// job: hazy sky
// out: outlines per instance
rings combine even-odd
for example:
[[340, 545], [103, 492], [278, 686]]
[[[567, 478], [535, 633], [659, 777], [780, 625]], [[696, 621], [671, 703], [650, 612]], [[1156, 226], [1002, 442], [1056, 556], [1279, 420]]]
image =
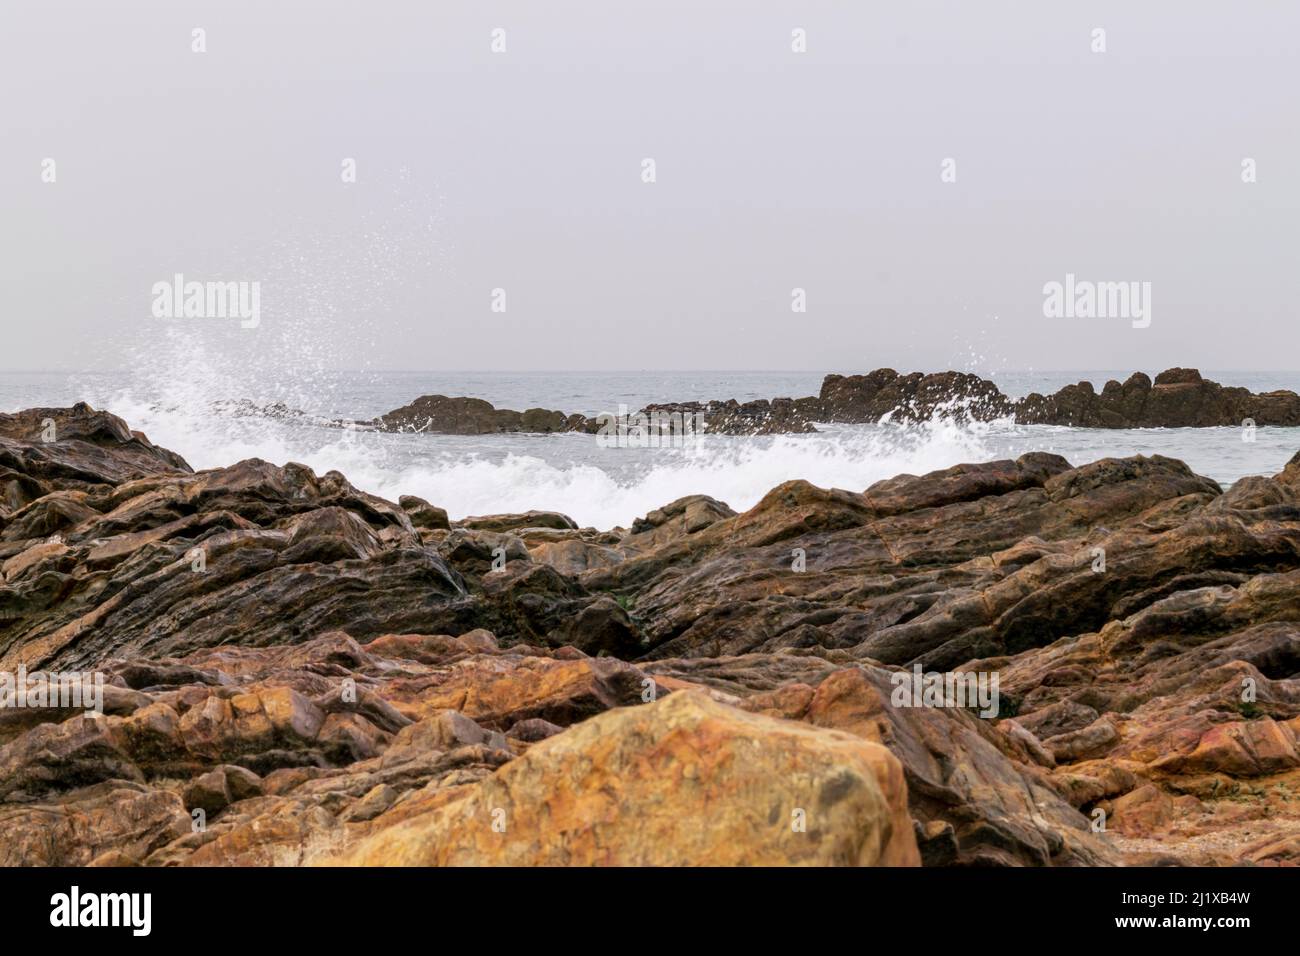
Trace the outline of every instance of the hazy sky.
[[[1272, 2], [904, 2], [355, 0], [351, 2], [8, 1], [0, 31], [0, 368], [110, 368], [134, 362], [171, 328], [199, 354], [305, 356], [337, 368], [512, 369], [896, 369], [1135, 368], [1297, 368], [1300, 318], [1300, 4]], [[235, 319], [157, 319], [150, 287], [178, 273], [191, 280], [259, 281], [262, 324], [244, 330]], [[1151, 282], [1151, 326], [1139, 330], [1123, 318], [1045, 318], [1043, 286], [1070, 273], [1082, 280]], [[791, 289], [806, 289], [807, 313], [791, 312]], [[1242, 182], [1242, 159], [1256, 161], [1257, 183]], [[342, 182], [343, 159], [356, 159], [357, 182]], [[194, 27], [206, 31], [206, 53], [192, 52]], [[807, 53], [792, 51], [794, 29], [806, 30]], [[955, 159], [956, 182], [941, 181], [944, 159]], [[655, 160], [656, 182], [643, 183], [643, 159]], [[496, 288], [506, 290], [506, 312], [490, 309]], [[504, 29], [505, 53], [491, 51], [495, 28]], [[43, 160], [54, 159], [55, 182], [42, 182]], [[1093, 52], [1095, 28], [1105, 29], [1105, 53]]]

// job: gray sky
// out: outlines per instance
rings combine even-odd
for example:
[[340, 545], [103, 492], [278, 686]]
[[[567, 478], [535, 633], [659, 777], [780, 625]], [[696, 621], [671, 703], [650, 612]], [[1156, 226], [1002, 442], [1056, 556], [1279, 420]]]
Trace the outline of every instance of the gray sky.
[[[172, 324], [201, 352], [301, 356], [335, 368], [486, 369], [901, 369], [1293, 367], [1300, 338], [1300, 4], [1275, 2], [935, 3], [766, 2], [338, 1], [8, 2], [0, 31], [0, 368], [110, 368], [130, 363]], [[262, 324], [153, 318], [151, 286], [180, 272], [188, 279], [260, 281]], [[1093, 281], [1150, 281], [1152, 325], [1136, 330], [1126, 319], [1046, 319], [1041, 288], [1070, 274]], [[791, 313], [792, 288], [806, 288], [808, 312]], [[343, 158], [356, 158], [357, 183], [340, 181]], [[807, 30], [807, 53], [791, 52], [792, 29]], [[1242, 158], [1256, 160], [1258, 182], [1242, 183]], [[506, 289], [507, 312], [490, 311], [492, 289]], [[191, 52], [193, 27], [206, 29], [206, 53]], [[956, 159], [957, 182], [941, 182], [941, 162]], [[492, 29], [505, 29], [506, 53], [491, 52]], [[641, 182], [645, 157], [655, 159], [657, 182]], [[56, 160], [56, 182], [41, 182], [44, 158]], [[1106, 53], [1091, 52], [1096, 27], [1105, 29]]]

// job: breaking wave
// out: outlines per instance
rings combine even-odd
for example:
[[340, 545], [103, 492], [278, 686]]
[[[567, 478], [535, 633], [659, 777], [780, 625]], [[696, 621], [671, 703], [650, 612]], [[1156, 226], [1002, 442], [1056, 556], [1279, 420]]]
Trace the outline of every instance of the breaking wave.
[[[1246, 474], [1275, 474], [1300, 446], [1300, 429], [1260, 429], [1254, 442], [1244, 444], [1236, 428], [1105, 430], [937, 420], [921, 424], [821, 425], [817, 434], [746, 438], [705, 435], [698, 449], [599, 448], [594, 436], [584, 434], [463, 436], [392, 434], [328, 424], [333, 419], [368, 419], [418, 396], [409, 374], [327, 372], [328, 353], [304, 358], [293, 334], [278, 342], [262, 339], [256, 350], [202, 349], [187, 335], [152, 343], [127, 374], [85, 374], [4, 397], [14, 408], [83, 400], [116, 413], [159, 444], [181, 453], [196, 468], [222, 467], [253, 456], [279, 464], [298, 461], [320, 473], [338, 469], [356, 486], [394, 501], [400, 494], [416, 494], [446, 509], [452, 517], [536, 509], [562, 511], [582, 525], [604, 529], [621, 526], [679, 497], [703, 493], [745, 511], [781, 482], [800, 478], [819, 486], [861, 491], [876, 481], [905, 473], [919, 474], [961, 463], [1013, 457], [1031, 450], [1056, 452], [1077, 465], [1108, 456], [1160, 453], [1185, 460], [1196, 471], [1227, 484]], [[538, 394], [538, 379], [498, 373], [478, 377], [502, 406], [525, 394], [532, 403], [564, 408], [568, 397], [606, 395], [611, 374], [555, 376], [552, 395]], [[419, 373], [420, 388], [458, 394], [453, 374]], [[707, 372], [694, 384], [707, 394], [721, 386]], [[780, 395], [789, 381], [750, 384]], [[631, 388], [640, 373], [627, 375]]]
[[705, 493], [740, 511], [753, 506], [773, 487], [790, 479], [805, 479], [817, 485], [860, 491], [875, 481], [905, 472], [922, 473], [964, 461], [980, 461], [994, 457], [985, 429], [938, 422], [907, 426], [826, 426], [817, 434], [748, 438], [705, 436], [697, 448], [599, 448], [592, 434], [473, 436], [469, 437], [386, 433], [326, 427], [304, 417], [270, 417], [230, 413], [211, 403], [199, 407], [143, 401], [123, 392], [103, 404], [158, 443], [181, 453], [195, 468], [220, 467], [252, 456], [277, 463], [299, 461], [320, 473], [336, 468], [358, 487], [394, 501], [401, 494], [415, 494], [446, 509], [452, 517], [538, 509], [564, 512], [584, 527], [627, 527], [636, 518], [681, 496]]

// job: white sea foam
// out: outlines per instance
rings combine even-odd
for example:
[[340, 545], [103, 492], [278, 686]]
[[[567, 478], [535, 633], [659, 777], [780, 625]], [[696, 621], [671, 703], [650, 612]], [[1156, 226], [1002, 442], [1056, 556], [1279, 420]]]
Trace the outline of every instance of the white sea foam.
[[160, 444], [178, 451], [196, 468], [219, 467], [251, 456], [279, 463], [298, 460], [319, 472], [337, 468], [356, 486], [394, 501], [401, 494], [416, 494], [445, 508], [453, 516], [543, 509], [565, 512], [582, 525], [603, 528], [629, 525], [634, 519], [677, 498], [693, 494], [708, 494], [739, 510], [750, 508], [775, 485], [799, 477], [820, 486], [860, 491], [877, 480], [904, 472], [921, 473], [960, 462], [993, 458], [984, 431], [945, 423], [900, 427], [826, 427], [824, 433], [749, 439], [707, 435], [698, 449], [601, 449], [592, 435], [458, 437], [347, 431], [288, 421], [222, 415], [206, 407], [146, 402], [122, 393], [109, 406]]
[[[416, 463], [393, 474], [362, 457], [350, 466], [357, 482], [387, 497], [409, 492], [439, 503], [454, 515], [521, 511], [536, 507], [564, 512], [583, 525], [605, 528], [629, 525], [632, 520], [679, 497], [706, 493], [740, 511], [750, 508], [777, 484], [799, 477], [818, 485], [860, 491], [873, 482], [905, 471], [922, 472], [944, 467], [958, 460], [979, 460], [988, 456], [973, 433], [954, 428], [926, 428], [889, 435], [843, 430], [827, 434], [778, 437], [760, 440], [714, 438], [699, 451], [670, 454], [654, 451], [623, 461], [592, 447], [590, 460], [557, 459], [512, 452], [497, 460], [475, 457]], [[589, 435], [547, 440], [573, 445], [590, 442]]]
[[[1108, 456], [1160, 453], [1185, 460], [1194, 469], [1226, 484], [1245, 474], [1274, 474], [1300, 446], [1300, 429], [1261, 428], [1249, 444], [1233, 428], [1105, 430], [1015, 425], [1009, 422], [957, 424], [947, 419], [918, 425], [819, 426], [819, 434], [742, 438], [707, 435], [701, 449], [601, 449], [592, 434], [475, 436], [397, 435], [321, 426], [318, 419], [333, 416], [362, 418], [405, 404], [422, 392], [465, 393], [455, 376], [329, 372], [330, 348], [302, 351], [303, 330], [289, 329], [252, 347], [209, 349], [179, 331], [156, 338], [125, 375], [75, 376], [35, 386], [3, 381], [4, 404], [18, 408], [83, 399], [117, 414], [156, 443], [179, 452], [196, 468], [221, 467], [252, 456], [279, 464], [298, 461], [319, 472], [338, 469], [357, 487], [393, 500], [402, 494], [416, 494], [446, 509], [451, 516], [544, 509], [564, 512], [586, 527], [625, 527], [647, 512], [685, 495], [707, 494], [743, 511], [784, 480], [804, 479], [817, 485], [861, 491], [875, 481], [904, 473], [920, 474], [960, 463], [1011, 457], [1033, 450], [1057, 452], [1077, 465]], [[596, 402], [612, 407], [631, 396], [601, 397], [624, 382], [608, 373], [556, 376], [549, 394], [540, 394], [537, 376], [477, 375], [474, 383], [502, 405], [543, 404], [575, 411]], [[717, 387], [716, 376], [660, 373], [625, 380], [648, 400], [672, 399], [663, 389], [686, 388], [707, 396]], [[243, 400], [260, 407], [277, 402], [308, 413], [307, 417], [285, 419], [232, 412], [231, 404]], [[739, 383], [769, 396], [790, 392], [789, 374], [774, 374], [771, 382], [752, 379]]]
[[1031, 450], [1056, 452], [1077, 465], [1108, 456], [1159, 453], [1187, 460], [1193, 469], [1227, 484], [1244, 474], [1273, 474], [1300, 448], [1300, 429], [1261, 429], [1255, 443], [1242, 443], [1237, 429], [1084, 430], [1047, 426], [1016, 426], [1006, 422], [961, 425], [945, 420], [913, 425], [820, 426], [819, 434], [742, 438], [707, 435], [699, 449], [601, 449], [591, 435], [513, 435], [468, 437], [350, 431], [303, 422], [221, 414], [210, 407], [143, 402], [124, 394], [106, 404], [161, 445], [179, 451], [197, 468], [224, 466], [253, 456], [280, 464], [296, 460], [320, 472], [336, 468], [358, 487], [394, 501], [401, 494], [416, 494], [446, 509], [452, 517], [539, 509], [565, 512], [585, 527], [627, 527], [634, 519], [683, 495], [706, 494], [744, 511], [780, 482], [801, 478], [819, 486], [861, 491], [875, 481], [905, 473], [920, 474], [962, 463], [1013, 457]]

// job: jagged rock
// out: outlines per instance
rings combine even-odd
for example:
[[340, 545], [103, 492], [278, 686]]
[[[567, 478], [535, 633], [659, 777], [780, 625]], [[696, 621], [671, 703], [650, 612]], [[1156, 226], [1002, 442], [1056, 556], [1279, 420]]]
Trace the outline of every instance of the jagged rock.
[[1151, 783], [1124, 794], [1111, 804], [1107, 826], [1127, 836], [1149, 836], [1168, 825], [1173, 815], [1173, 799]]
[[[758, 739], [770, 772], [786, 773], [791, 742], [848, 734], [831, 748], [885, 747], [906, 783], [905, 811], [876, 777], [895, 832], [907, 831], [926, 865], [1065, 865], [1143, 862], [1300, 864], [1297, 732], [1300, 728], [1300, 454], [1276, 476], [1244, 478], [1226, 492], [1173, 459], [1140, 456], [1079, 466], [1045, 453], [888, 479], [865, 489], [826, 489], [791, 480], [742, 514], [701, 495], [655, 508], [627, 532], [576, 528], [566, 517], [537, 512], [453, 522], [419, 498], [393, 504], [354, 489], [341, 474], [252, 460], [198, 473], [109, 415], [81, 406], [0, 417], [0, 669], [96, 669], [104, 675], [102, 718], [57, 705], [0, 710], [0, 841], [9, 863], [276, 865], [341, 858], [399, 831], [440, 834], [455, 808], [479, 810], [508, 791], [525, 805], [554, 782], [575, 799], [601, 793], [602, 775], [671, 739], [702, 740], [700, 726], [726, 726], [716, 752], [688, 759], [668, 743], [660, 780], [630, 774], [627, 797], [670, 811], [706, 791], [668, 788], [695, 761], [741, 752], [744, 733]], [[852, 836], [836, 822], [812, 851], [763, 838], [724, 848], [699, 831], [652, 852], [641, 834], [611, 815], [600, 852], [573, 829], [533, 833], [499, 860], [882, 860], [871, 823]], [[1067, 400], [1070, 410], [1113, 409], [1119, 417], [1219, 414], [1226, 399], [1192, 370], [1173, 370]], [[826, 394], [858, 416], [901, 394], [918, 410], [958, 398], [994, 410], [996, 398], [966, 378], [875, 375], [832, 383]], [[913, 667], [999, 676], [1000, 704], [990, 720], [957, 706], [893, 706], [892, 680]], [[447, 858], [489, 859], [492, 830], [447, 841]], [[712, 793], [753, 829], [744, 790], [724, 773]], [[864, 771], [842, 802], [856, 814], [872, 803]], [[822, 398], [794, 405], [810, 421], [828, 411]], [[1114, 837], [1091, 831], [1100, 808]], [[204, 809], [206, 826], [193, 825], [188, 809]], [[585, 810], [559, 803], [575, 824]], [[759, 792], [791, 796], [770, 780]]]
[[898, 762], [885, 749], [843, 733], [815, 729], [736, 711], [701, 694], [679, 693], [655, 704], [610, 712], [541, 743], [451, 801], [414, 820], [380, 830], [353, 849], [341, 862], [366, 865], [753, 865], [802, 864], [915, 865], [919, 860], [906, 805], [906, 788]]
[[831, 374], [824, 378], [819, 397], [825, 420], [835, 422], [876, 422], [888, 416], [904, 421], [927, 420], [944, 411], [958, 418], [969, 416], [979, 420], [990, 420], [1011, 415], [1011, 404], [994, 384], [969, 373], [946, 372], [930, 375], [918, 373], [900, 375], [892, 369], [885, 368], [863, 375], [844, 376]]
[[1065, 387], [1049, 397], [1034, 393], [1015, 404], [1016, 421], [1023, 423], [1115, 428], [1241, 426], [1248, 421], [1258, 425], [1293, 426], [1300, 424], [1300, 397], [1288, 390], [1254, 394], [1243, 388], [1224, 386], [1202, 378], [1196, 369], [1173, 368], [1157, 374], [1154, 382], [1142, 373], [1135, 373], [1123, 383], [1109, 380], [1099, 394], [1088, 381]]
[[442, 434], [472, 435], [514, 432], [559, 432], [585, 429], [586, 419], [573, 422], [562, 412], [536, 408], [521, 412], [505, 409], [497, 409], [490, 403], [481, 399], [438, 395], [427, 395], [416, 399], [408, 405], [389, 412], [374, 421], [374, 425], [385, 431], [426, 432]]
[[500, 532], [534, 528], [549, 528], [561, 530], [576, 530], [577, 524], [567, 516], [556, 512], [538, 511], [530, 511], [522, 514], [510, 514], [470, 517], [456, 522], [457, 526], [480, 531]]
[[233, 802], [226, 780], [226, 775], [219, 770], [206, 773], [191, 781], [186, 787], [182, 795], [187, 810], [201, 809], [208, 814], [215, 814]]
[[498, 732], [486, 730], [474, 721], [454, 710], [444, 710], [404, 727], [392, 741], [392, 748], [412, 747], [433, 750], [450, 750], [458, 747], [482, 744], [499, 749], [506, 749], [505, 737]]
[[677, 538], [694, 534], [724, 519], [735, 517], [736, 513], [724, 503], [703, 495], [693, 495], [678, 499], [651, 512], [634, 522], [628, 534], [618, 542], [625, 549], [637, 551], [649, 550], [663, 545]]
[[555, 541], [544, 541], [528, 549], [532, 561], [549, 565], [564, 575], [577, 575], [588, 570], [611, 567], [625, 560], [623, 552], [615, 548], [579, 539], [566, 539]]
[[344, 813], [343, 818], [346, 822], [359, 823], [373, 819], [390, 808], [398, 796], [398, 792], [386, 784], [379, 784], [370, 790], [358, 801]]
[[[1087, 821], [1056, 793], [1038, 765], [986, 721], [952, 708], [898, 708], [891, 705], [890, 673], [882, 668], [855, 666], [837, 669], [813, 658], [803, 660], [801, 679], [771, 671], [772, 655], [749, 655], [712, 662], [689, 660], [664, 661], [647, 669], [659, 679], [668, 674], [739, 695], [739, 706], [768, 715], [841, 730], [884, 745], [901, 761], [907, 780], [911, 815], [933, 837], [921, 840], [921, 855], [926, 865], [1070, 865], [1115, 863], [1116, 850], [1088, 831]], [[772, 691], [756, 690], [766, 685], [776, 685]]]
[[1019, 423], [1104, 428], [1239, 426], [1249, 420], [1258, 425], [1300, 425], [1300, 397], [1288, 390], [1254, 394], [1243, 388], [1229, 387], [1203, 379], [1195, 369], [1174, 368], [1159, 373], [1154, 381], [1139, 371], [1123, 382], [1108, 381], [1099, 394], [1089, 381], [1067, 386], [1048, 396], [1034, 393], [1019, 401], [1011, 401], [992, 382], [967, 373], [952, 372], [900, 375], [890, 368], [854, 376], [827, 375], [820, 392], [821, 420], [832, 422], [877, 422], [887, 417], [897, 420], [929, 420], [936, 417], [985, 420], [1013, 417]]
[[1052, 755], [1056, 762], [1063, 763], [1078, 760], [1085, 757], [1098, 755], [1104, 752], [1120, 738], [1114, 726], [1109, 720], [1099, 719], [1086, 727], [1055, 736], [1043, 741], [1043, 745]]
[[450, 524], [447, 513], [444, 509], [436, 507], [418, 496], [404, 495], [399, 497], [399, 505], [408, 515], [413, 526], [420, 528], [450, 530]]
[[48, 802], [0, 805], [0, 865], [19, 866], [137, 865], [151, 853], [190, 832], [191, 819], [177, 794], [123, 781], [111, 781], [78, 789]]

